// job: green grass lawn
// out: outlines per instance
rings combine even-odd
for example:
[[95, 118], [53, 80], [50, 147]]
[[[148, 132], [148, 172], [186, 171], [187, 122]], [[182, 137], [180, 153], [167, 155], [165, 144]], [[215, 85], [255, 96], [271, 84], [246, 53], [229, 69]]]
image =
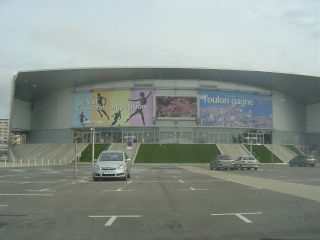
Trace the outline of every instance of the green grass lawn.
[[[215, 144], [141, 144], [139, 151], [135, 160], [136, 163], [209, 163], [213, 156], [221, 154], [219, 150]], [[262, 163], [271, 163], [271, 153], [265, 146], [261, 145], [253, 145], [252, 148], [254, 154], [258, 159]], [[83, 152], [79, 162], [92, 162], [92, 144], [89, 144], [87, 148]], [[105, 144], [95, 144], [95, 159], [97, 159], [99, 155], [102, 151], [107, 149], [111, 145]], [[278, 157], [273, 154], [273, 163], [283, 163]], [[245, 145], [249, 151], [250, 149], [250, 145]]]
[[[254, 156], [258, 159], [260, 163], [270, 163], [272, 162], [271, 151], [263, 145], [252, 145], [252, 151]], [[273, 156], [273, 163], [283, 163], [283, 161], [279, 159], [276, 155], [272, 154]], [[245, 144], [244, 146], [249, 150], [250, 150], [250, 145]]]
[[[80, 162], [91, 162], [92, 160], [92, 144], [89, 144], [86, 149], [82, 152], [80, 159]], [[110, 144], [95, 144], [95, 154], [94, 152], [95, 158], [93, 159], [97, 159], [98, 158], [100, 153], [105, 150], [108, 149], [109, 145]]]
[[137, 163], [209, 163], [213, 156], [221, 153], [220, 152], [215, 144], [211, 144], [141, 144], [140, 148], [135, 161]]
[[285, 145], [285, 147], [286, 147], [296, 154], [299, 155], [303, 155], [303, 153], [297, 148], [293, 145]]

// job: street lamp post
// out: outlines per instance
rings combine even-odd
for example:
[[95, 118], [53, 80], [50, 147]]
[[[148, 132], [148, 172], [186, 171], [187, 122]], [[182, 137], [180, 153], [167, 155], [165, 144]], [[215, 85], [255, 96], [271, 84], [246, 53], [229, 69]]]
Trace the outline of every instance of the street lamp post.
[[[94, 154], [95, 138], [95, 126], [92, 126], [93, 133], [92, 140], [92, 169], [94, 166]], [[83, 124], [102, 124], [105, 122], [101, 121], [84, 121]]]
[[250, 153], [252, 157], [252, 141], [253, 139], [257, 139], [257, 137], [245, 137], [245, 139], [249, 140], [250, 146]]

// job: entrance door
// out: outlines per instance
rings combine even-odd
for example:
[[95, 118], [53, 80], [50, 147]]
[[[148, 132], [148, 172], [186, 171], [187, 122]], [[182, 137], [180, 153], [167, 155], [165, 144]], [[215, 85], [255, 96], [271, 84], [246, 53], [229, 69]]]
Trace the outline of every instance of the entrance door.
[[228, 133], [209, 133], [209, 142], [212, 143], [217, 143], [215, 144], [224, 143], [229, 143], [229, 137]]
[[124, 131], [123, 134], [122, 138], [123, 140], [122, 139], [123, 142], [129, 140], [127, 139], [131, 139], [132, 142], [137, 143], [141, 143], [143, 138], [143, 132], [135, 131]]
[[262, 133], [250, 133], [248, 134], [247, 143], [249, 144], [251, 140], [252, 145], [253, 144], [263, 144], [264, 142], [264, 134]]
[[[83, 136], [83, 142], [86, 143], [91, 143], [92, 145], [92, 137], [93, 133], [92, 131], [90, 132], [85, 132]], [[101, 133], [99, 132], [95, 132], [95, 143], [101, 143]]]

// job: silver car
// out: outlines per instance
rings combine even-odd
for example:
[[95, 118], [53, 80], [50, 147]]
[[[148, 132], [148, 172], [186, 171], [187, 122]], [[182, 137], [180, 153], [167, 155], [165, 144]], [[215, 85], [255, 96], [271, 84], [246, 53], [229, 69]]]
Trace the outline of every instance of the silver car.
[[290, 160], [289, 162], [289, 166], [292, 167], [295, 165], [299, 166], [300, 167], [304, 167], [308, 165], [312, 166], [313, 168], [316, 165], [317, 161], [313, 155], [300, 155], [302, 156], [297, 156]]
[[249, 156], [240, 156], [235, 162], [235, 169], [241, 168], [239, 169], [244, 170], [242, 169], [247, 168], [249, 171], [251, 168], [255, 168], [253, 169], [257, 170], [259, 165], [259, 161], [253, 156], [247, 155]]
[[225, 170], [229, 169], [234, 170], [234, 161], [231, 156], [227, 155], [216, 155], [210, 162], [210, 169], [212, 169], [216, 168], [216, 170], [225, 169]]
[[94, 181], [101, 180], [99, 179], [104, 179], [119, 178], [125, 181], [129, 178], [130, 178], [131, 160], [128, 158], [127, 154], [123, 151], [103, 151], [99, 156], [99, 157], [95, 162], [94, 168], [93, 171], [93, 177]]

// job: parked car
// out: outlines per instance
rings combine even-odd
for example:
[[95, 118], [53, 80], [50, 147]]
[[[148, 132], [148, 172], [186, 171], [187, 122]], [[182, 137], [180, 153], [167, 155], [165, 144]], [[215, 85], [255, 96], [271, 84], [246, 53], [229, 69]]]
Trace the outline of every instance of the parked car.
[[125, 181], [129, 178], [130, 178], [131, 160], [128, 158], [127, 154], [123, 151], [103, 151], [99, 156], [99, 157], [96, 161], [95, 159], [95, 163], [93, 171], [93, 177], [94, 181], [101, 180], [99, 179], [104, 179], [119, 178]]
[[235, 162], [235, 169], [241, 168], [239, 169], [244, 170], [242, 169], [247, 168], [249, 171], [251, 168], [255, 168], [253, 169], [257, 170], [259, 165], [259, 161], [253, 156], [249, 155], [244, 155], [246, 156], [240, 156]]
[[234, 161], [231, 156], [227, 155], [217, 155], [213, 157], [213, 158], [210, 162], [210, 168], [211, 170], [215, 168], [217, 169], [215, 170], [225, 169], [225, 170], [229, 169], [234, 170]]
[[296, 165], [300, 167], [304, 167], [308, 165], [309, 165], [313, 167], [315, 166], [317, 161], [313, 155], [299, 155], [301, 156], [296, 156], [292, 159], [289, 162], [289, 166], [292, 167]]

